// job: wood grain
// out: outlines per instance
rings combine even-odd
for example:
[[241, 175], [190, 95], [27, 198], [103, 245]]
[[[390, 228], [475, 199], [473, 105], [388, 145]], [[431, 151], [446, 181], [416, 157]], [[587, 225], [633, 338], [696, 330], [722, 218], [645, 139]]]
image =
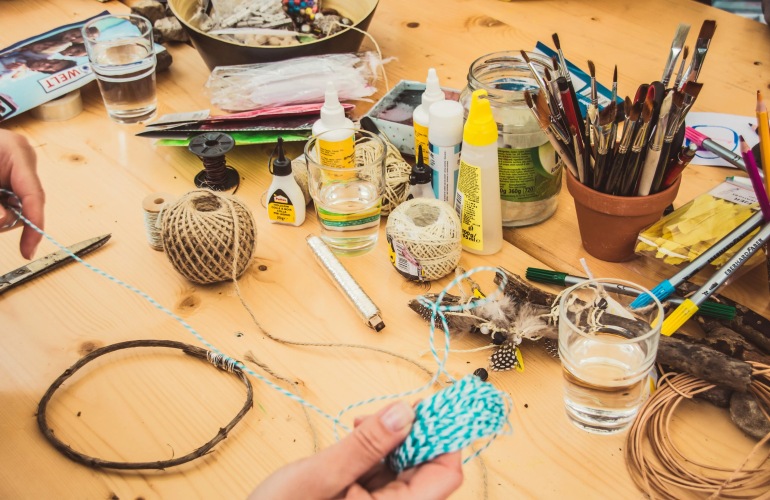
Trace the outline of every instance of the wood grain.
[[[61, 456], [40, 435], [35, 424], [34, 408], [50, 383], [69, 365], [93, 348], [125, 340], [152, 338], [197, 342], [177, 323], [139, 297], [79, 265], [69, 265], [4, 295], [0, 304], [0, 498], [243, 498], [258, 482], [281, 465], [312, 453], [311, 434], [299, 405], [255, 380], [255, 407], [210, 456], [174, 470], [137, 474], [120, 474], [88, 469]], [[141, 289], [187, 321], [217, 347], [239, 359], [249, 350], [283, 377], [301, 381], [301, 396], [330, 413], [369, 396], [395, 393], [425, 384], [427, 375], [407, 363], [368, 352], [346, 349], [288, 347], [271, 342], [256, 328], [234, 294], [232, 284], [196, 287], [175, 273], [164, 255], [146, 245], [140, 201], [154, 191], [179, 195], [191, 189], [201, 161], [183, 149], [158, 147], [133, 135], [142, 128], [109, 122], [95, 83], [83, 89], [85, 112], [64, 124], [42, 123], [25, 114], [1, 124], [27, 136], [37, 151], [40, 175], [47, 190], [46, 231], [66, 245], [109, 231], [114, 237], [104, 248], [88, 256], [89, 262]], [[604, 82], [618, 63], [621, 95], [632, 94], [639, 82], [658, 79], [677, 23], [688, 21], [696, 32], [703, 19], [718, 19], [718, 28], [701, 77], [705, 85], [695, 109], [751, 115], [756, 89], [768, 86], [769, 28], [686, 0], [634, 2], [555, 0], [531, 1], [381, 0], [370, 30], [386, 57], [395, 57], [386, 66], [391, 85], [401, 79], [422, 80], [430, 67], [436, 67], [443, 84], [462, 89], [470, 62], [490, 51], [528, 49], [558, 31], [567, 57], [578, 63], [592, 58]], [[383, 232], [376, 248], [364, 256], [344, 259], [344, 264], [382, 310], [387, 328], [377, 335], [362, 323], [314, 260], [303, 239], [318, 228], [313, 216], [300, 228], [269, 224], [260, 199], [270, 183], [265, 164], [272, 146], [238, 147], [228, 158], [244, 179], [237, 195], [251, 207], [258, 224], [256, 261], [240, 281], [241, 290], [264, 327], [276, 335], [297, 340], [359, 343], [393, 350], [429, 365], [427, 325], [406, 307], [409, 300], [425, 290], [404, 281], [389, 264]], [[50, 423], [79, 450], [115, 460], [157, 459], [188, 452], [240, 406], [243, 392], [224, 374], [221, 380], [181, 357], [154, 355], [150, 359], [127, 352], [93, 364], [64, 385], [51, 404]], [[560, 365], [538, 347], [525, 350], [526, 371], [492, 374], [490, 381], [513, 396], [513, 435], [502, 437], [484, 453], [491, 498], [640, 497], [623, 464], [624, 436], [597, 437], [571, 427], [563, 413]], [[522, 275], [528, 265], [576, 272], [582, 255], [571, 200], [564, 189], [556, 215], [539, 226], [507, 231], [508, 246], [489, 258], [463, 254], [461, 266], [500, 265]], [[737, 464], [753, 443], [731, 424], [725, 412], [704, 403], [687, 404], [675, 424], [681, 446], [708, 461]], [[2, 46], [104, 10], [128, 10], [117, 2], [30, 0], [3, 3]], [[206, 67], [191, 46], [170, 46], [175, 61], [168, 72], [157, 75], [160, 114], [208, 108]], [[767, 285], [763, 270], [729, 285], [730, 295], [768, 315]], [[677, 204], [704, 191], [725, 175], [725, 170], [695, 167], [688, 169]], [[612, 265], [588, 259], [596, 275], [621, 276], [650, 285], [656, 281], [632, 264]], [[488, 363], [486, 352], [453, 354], [447, 369], [458, 377]], [[0, 269], [9, 270], [22, 265], [16, 232], [0, 236]], [[481, 498], [482, 474], [478, 460], [464, 466], [466, 480], [455, 498]], [[331, 424], [313, 413], [312, 420], [324, 446], [334, 442]], [[455, 338], [453, 349], [479, 347], [477, 338]], [[374, 404], [345, 416], [344, 422], [377, 409]], [[486, 290], [493, 290], [491, 274], [477, 279]], [[42, 242], [39, 257], [56, 249], [50, 242]], [[435, 293], [448, 283], [446, 279], [429, 287]]]

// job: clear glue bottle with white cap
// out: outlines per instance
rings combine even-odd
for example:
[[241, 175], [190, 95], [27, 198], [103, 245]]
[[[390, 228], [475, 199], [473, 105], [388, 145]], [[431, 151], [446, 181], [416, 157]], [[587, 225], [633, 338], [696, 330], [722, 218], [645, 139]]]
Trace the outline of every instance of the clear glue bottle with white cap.
[[273, 176], [272, 182], [268, 189], [267, 196], [267, 210], [269, 222], [297, 226], [304, 223], [306, 202], [303, 194], [293, 175], [291, 161], [285, 156], [283, 148], [283, 139], [279, 137], [274, 156], [278, 156], [268, 166]]
[[323, 165], [336, 168], [353, 168], [355, 163], [354, 123], [345, 116], [345, 111], [339, 100], [337, 91], [333, 82], [329, 80], [325, 94], [325, 101], [320, 111], [320, 119], [315, 122], [312, 128], [312, 134], [318, 138], [317, 143], [318, 161]]
[[463, 107], [459, 102], [451, 100], [444, 100], [432, 104], [429, 111], [431, 125], [428, 133], [429, 145], [429, 164], [432, 170], [433, 178], [432, 185], [436, 199], [445, 201], [452, 205], [454, 201], [463, 135]]
[[501, 249], [503, 241], [497, 141], [498, 130], [485, 89], [473, 91], [468, 117], [464, 127], [461, 159], [455, 201], [455, 208], [461, 220], [461, 243], [464, 249], [472, 253], [483, 254], [493, 254]]
[[426, 87], [421, 97], [421, 103], [413, 112], [413, 120], [415, 155], [416, 157], [421, 145], [423, 152], [428, 153], [428, 135], [430, 119], [429, 116], [429, 109], [431, 105], [439, 101], [445, 100], [445, 95], [440, 86], [435, 68], [429, 68], [426, 83]]

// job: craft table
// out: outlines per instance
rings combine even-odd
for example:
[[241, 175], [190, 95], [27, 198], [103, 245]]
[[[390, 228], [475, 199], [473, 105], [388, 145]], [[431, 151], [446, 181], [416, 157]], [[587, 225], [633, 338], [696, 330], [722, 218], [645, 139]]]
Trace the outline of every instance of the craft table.
[[[169, 339], [199, 345], [184, 328], [135, 294], [77, 264], [71, 264], [1, 296], [0, 305], [0, 498], [242, 498], [275, 468], [313, 452], [313, 432], [299, 405], [254, 378], [255, 407], [210, 454], [175, 469], [137, 473], [96, 470], [74, 463], [53, 449], [42, 437], [35, 422], [36, 405], [50, 384], [80, 357], [98, 347], [132, 339]], [[292, 347], [271, 341], [254, 325], [229, 283], [196, 287], [174, 271], [163, 253], [150, 249], [145, 238], [140, 201], [150, 193], [163, 191], [180, 195], [190, 190], [202, 163], [183, 148], [155, 147], [151, 141], [133, 136], [142, 127], [113, 124], [107, 117], [95, 82], [83, 89], [84, 112], [65, 123], [42, 123], [26, 113], [0, 125], [28, 136], [37, 153], [40, 175], [47, 192], [46, 231], [66, 245], [109, 232], [113, 239], [86, 260], [145, 292], [180, 316], [225, 353], [242, 360], [248, 351], [278, 374], [298, 384], [299, 395], [330, 413], [372, 396], [396, 393], [426, 384], [427, 374], [403, 360], [361, 349]], [[504, 2], [497, 0], [422, 0], [381, 0], [370, 30], [382, 49], [391, 86], [401, 79], [423, 80], [429, 67], [436, 67], [443, 85], [462, 88], [470, 62], [491, 51], [529, 49], [558, 31], [567, 58], [579, 64], [594, 60], [600, 81], [610, 83], [613, 65], [618, 63], [620, 95], [633, 94], [638, 84], [659, 78], [677, 23], [691, 23], [690, 44], [704, 19], [716, 19], [719, 24], [700, 79], [705, 84], [694, 110], [752, 115], [756, 88], [768, 88], [769, 27], [687, 0], [634, 2], [558, 0]], [[258, 224], [256, 260], [239, 282], [243, 295], [264, 328], [278, 336], [299, 341], [350, 343], [390, 350], [434, 368], [428, 349], [428, 325], [406, 306], [417, 294], [440, 291], [449, 279], [423, 286], [406, 282], [388, 263], [383, 226], [377, 247], [366, 255], [342, 261], [380, 308], [387, 328], [377, 334], [364, 325], [314, 260], [303, 239], [319, 229], [313, 215], [299, 228], [269, 224], [261, 198], [269, 184], [266, 162], [273, 145], [238, 147], [227, 159], [243, 176], [238, 196], [250, 206]], [[245, 391], [236, 379], [181, 354], [142, 348], [100, 358], [66, 382], [49, 407], [49, 422], [58, 437], [85, 454], [118, 461], [162, 460], [185, 454], [209, 439], [241, 408]], [[454, 498], [643, 498], [627, 474], [623, 455], [626, 434], [604, 437], [584, 433], [567, 422], [561, 398], [561, 367], [541, 347], [524, 346], [525, 370], [491, 374], [490, 381], [511, 394], [513, 435], [501, 436], [482, 456], [464, 466], [465, 482]], [[528, 265], [577, 272], [582, 252], [571, 198], [564, 188], [555, 217], [535, 227], [505, 231], [508, 242], [500, 253], [485, 258], [463, 253], [461, 266], [498, 265], [522, 275]], [[754, 443], [732, 425], [725, 412], [705, 403], [688, 403], [673, 424], [679, 445], [705, 462], [737, 465]], [[32, 0], [2, 3], [0, 47], [107, 9], [116, 13], [128, 9], [118, 2]], [[169, 71], [157, 75], [160, 114], [210, 108], [204, 85], [209, 72], [192, 46], [170, 45], [174, 61]], [[768, 316], [768, 287], [763, 267], [727, 287], [724, 292]], [[694, 166], [686, 170], [677, 205], [714, 186], [729, 170]], [[630, 264], [609, 264], [587, 257], [595, 275], [627, 277], [649, 286], [656, 282]], [[447, 370], [459, 377], [487, 364], [489, 351], [451, 354]], [[25, 263], [18, 252], [18, 232], [0, 234], [0, 269], [4, 273]], [[332, 424], [312, 412], [310, 421], [322, 447], [334, 442]], [[484, 345], [484, 340], [467, 336], [454, 339], [452, 349], [469, 349]], [[346, 414], [344, 423], [380, 407], [374, 405]], [[491, 273], [476, 276], [485, 290], [492, 291]], [[49, 241], [42, 242], [38, 257], [57, 250]], [[355, 112], [362, 115], [370, 104], [363, 103]]]

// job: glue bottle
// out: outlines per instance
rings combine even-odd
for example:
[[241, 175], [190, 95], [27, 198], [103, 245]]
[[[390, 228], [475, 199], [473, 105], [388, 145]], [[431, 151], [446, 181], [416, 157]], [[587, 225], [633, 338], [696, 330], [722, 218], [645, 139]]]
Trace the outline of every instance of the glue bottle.
[[354, 123], [345, 116], [345, 111], [339, 100], [337, 91], [333, 82], [329, 80], [325, 94], [325, 101], [320, 111], [320, 119], [315, 122], [312, 128], [312, 135], [317, 136], [324, 133], [317, 141], [317, 149], [318, 159], [322, 165], [337, 168], [353, 168], [355, 163]]
[[427, 198], [436, 199], [431, 184], [431, 170], [424, 162], [424, 155], [422, 146], [418, 146], [417, 155], [417, 161], [412, 170], [409, 177], [410, 188], [407, 196], [407, 200], [415, 198]]
[[429, 108], [430, 121], [431, 125], [428, 132], [430, 159], [429, 163], [432, 170], [432, 184], [435, 197], [452, 205], [454, 201], [463, 135], [463, 107], [458, 101], [444, 100], [435, 103]]
[[500, 250], [503, 242], [497, 143], [498, 131], [486, 90], [481, 89], [473, 92], [468, 117], [464, 127], [462, 150], [455, 203], [455, 208], [461, 220], [461, 243], [464, 249], [472, 253], [483, 254], [493, 254]]
[[278, 138], [275, 154], [277, 158], [270, 163], [268, 167], [273, 176], [272, 182], [267, 193], [267, 211], [270, 222], [298, 226], [304, 222], [306, 203], [302, 191], [293, 176], [291, 161], [284, 154], [282, 138]]
[[429, 68], [426, 83], [426, 87], [421, 97], [421, 103], [413, 112], [414, 146], [414, 154], [417, 155], [420, 148], [427, 154], [428, 150], [429, 112], [431, 105], [440, 101], [445, 100], [445, 95], [440, 86], [438, 77], [434, 68]]

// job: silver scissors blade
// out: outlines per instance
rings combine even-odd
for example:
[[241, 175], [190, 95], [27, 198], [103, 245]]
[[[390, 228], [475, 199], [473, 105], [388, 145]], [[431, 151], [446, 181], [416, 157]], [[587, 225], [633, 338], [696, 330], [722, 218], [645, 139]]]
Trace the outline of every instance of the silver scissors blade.
[[[12, 288], [52, 270], [72, 260], [73, 260], [70, 254], [64, 250], [60, 250], [33, 261], [26, 265], [0, 276], [0, 294], [4, 293]], [[84, 255], [100, 247], [110, 239], [111, 233], [89, 239], [73, 245], [67, 248], [78, 257]]]

